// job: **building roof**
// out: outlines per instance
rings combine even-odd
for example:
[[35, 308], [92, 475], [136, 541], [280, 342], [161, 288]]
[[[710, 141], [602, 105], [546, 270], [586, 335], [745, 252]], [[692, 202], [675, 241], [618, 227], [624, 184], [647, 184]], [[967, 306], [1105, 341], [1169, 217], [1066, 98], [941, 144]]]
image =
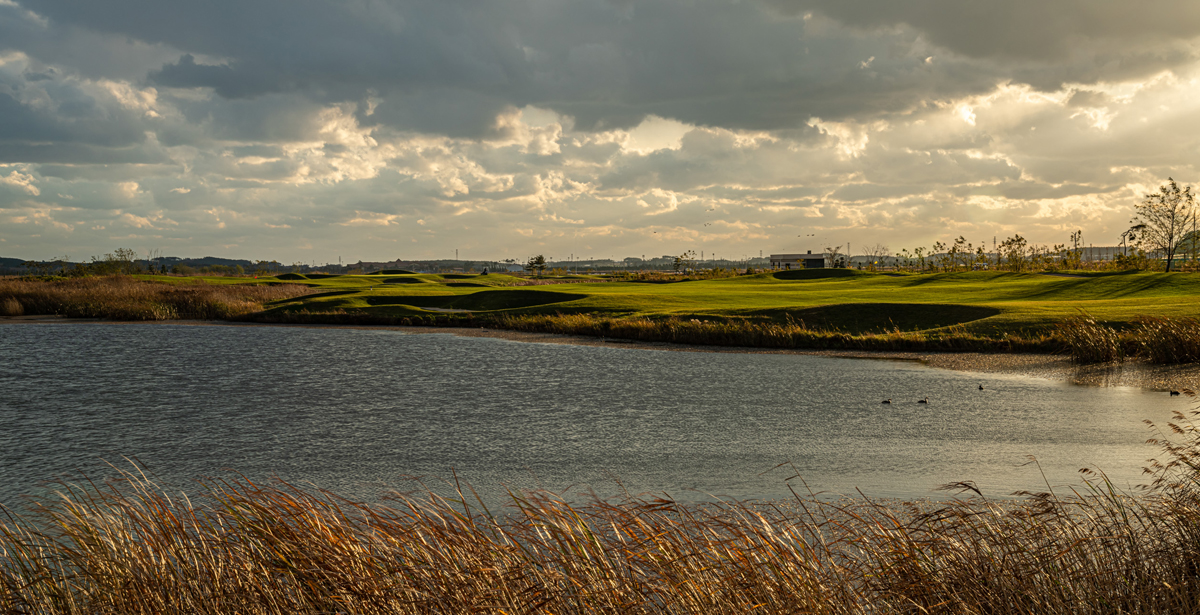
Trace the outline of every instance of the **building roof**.
[[771, 254], [769, 258], [777, 260], [807, 259], [822, 258], [827, 255], [823, 252], [816, 253], [814, 252], [807, 252], [805, 253], [779, 254]]

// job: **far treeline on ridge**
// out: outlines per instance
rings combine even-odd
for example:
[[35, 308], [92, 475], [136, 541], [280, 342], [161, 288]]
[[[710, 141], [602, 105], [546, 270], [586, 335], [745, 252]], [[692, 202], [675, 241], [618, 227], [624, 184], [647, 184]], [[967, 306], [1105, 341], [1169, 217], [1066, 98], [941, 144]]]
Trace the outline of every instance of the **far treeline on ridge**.
[[121, 249], [85, 264], [30, 264], [26, 274], [0, 278], [0, 318], [51, 316], [124, 320], [236, 320], [271, 323], [490, 327], [652, 342], [779, 348], [835, 348], [877, 350], [1025, 352], [1069, 352], [1079, 362], [1121, 361], [1130, 356], [1158, 363], [1200, 362], [1200, 287], [1195, 204], [1191, 189], [1171, 181], [1137, 206], [1131, 228], [1121, 235], [1124, 245], [1101, 258], [1081, 247], [1081, 233], [1073, 233], [1071, 245], [1031, 246], [1019, 235], [1005, 239], [999, 252], [989, 253], [963, 239], [895, 255], [877, 249], [866, 259], [839, 257], [840, 245], [826, 249], [827, 267], [789, 270], [738, 263], [736, 267], [697, 259], [690, 249], [673, 259], [670, 269], [569, 270], [542, 256], [533, 256], [517, 271], [422, 271], [417, 267], [331, 273], [301, 266], [173, 274], [155, 253], [143, 260], [132, 249]]

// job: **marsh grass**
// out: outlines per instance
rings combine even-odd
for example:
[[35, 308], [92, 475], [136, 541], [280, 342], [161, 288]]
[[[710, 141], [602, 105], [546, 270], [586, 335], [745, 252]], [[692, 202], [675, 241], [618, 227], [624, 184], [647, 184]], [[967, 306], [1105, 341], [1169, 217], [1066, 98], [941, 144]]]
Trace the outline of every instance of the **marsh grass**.
[[1141, 317], [1132, 335], [1133, 341], [1140, 354], [1152, 363], [1165, 364], [1193, 363], [1200, 361], [1200, 321], [1190, 318]]
[[[1025, 493], [1026, 500], [992, 500], [979, 495], [933, 503], [881, 503], [864, 498], [824, 500], [803, 493], [790, 500], [686, 505], [664, 498], [629, 496], [572, 503], [548, 493], [512, 493], [503, 510], [491, 510], [466, 487], [452, 496], [395, 494], [382, 504], [369, 504], [281, 482], [207, 481], [193, 498], [172, 495], [135, 470], [106, 483], [60, 484], [60, 498], [32, 504], [21, 516], [10, 510], [0, 526], [0, 611], [11, 613], [770, 613], [969, 613], [1194, 613], [1200, 611], [1200, 484], [1197, 480], [1198, 435], [1189, 418], [1178, 414], [1160, 441], [1168, 458], [1152, 465], [1151, 484], [1138, 494], [1121, 493], [1100, 473], [1087, 473], [1079, 491]], [[979, 492], [972, 483], [958, 483], [948, 487]]]
[[57, 315], [76, 318], [97, 318], [134, 321], [184, 319], [223, 320], [233, 319], [262, 310], [264, 304], [281, 299], [287, 299], [315, 292], [306, 286], [285, 284], [273, 285], [212, 285], [201, 283], [177, 284], [143, 281], [127, 276], [114, 275], [48, 280], [0, 279], [0, 310], [6, 315]]
[[11, 296], [0, 299], [0, 316], [11, 317], [20, 316], [24, 314], [24, 308], [20, 301]]
[[1077, 363], [1086, 364], [1120, 362], [1125, 358], [1124, 342], [1120, 334], [1113, 328], [1097, 321], [1089, 315], [1081, 314], [1061, 322], [1056, 328], [1055, 333], [1069, 348], [1072, 360]]
[[804, 322], [790, 320], [783, 322], [737, 318], [720, 319], [648, 318], [633, 317], [619, 318], [587, 314], [501, 316], [494, 320], [494, 326], [515, 330], [606, 337], [651, 342], [768, 348], [850, 349], [873, 350], [1050, 352], [1060, 350], [1062, 345], [1053, 337], [1041, 335], [989, 337], [971, 332], [961, 327], [951, 327], [934, 331], [903, 331], [896, 329], [875, 333], [849, 333], [834, 329], [809, 327]]

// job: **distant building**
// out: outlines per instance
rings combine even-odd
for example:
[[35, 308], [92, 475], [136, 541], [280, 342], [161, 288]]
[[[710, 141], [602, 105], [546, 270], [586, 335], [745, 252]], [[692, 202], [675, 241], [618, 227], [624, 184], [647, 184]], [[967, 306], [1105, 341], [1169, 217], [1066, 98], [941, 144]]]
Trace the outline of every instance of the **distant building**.
[[803, 254], [774, 254], [770, 255], [770, 263], [772, 268], [782, 269], [826, 268], [826, 255], [822, 253], [815, 254], [810, 250]]

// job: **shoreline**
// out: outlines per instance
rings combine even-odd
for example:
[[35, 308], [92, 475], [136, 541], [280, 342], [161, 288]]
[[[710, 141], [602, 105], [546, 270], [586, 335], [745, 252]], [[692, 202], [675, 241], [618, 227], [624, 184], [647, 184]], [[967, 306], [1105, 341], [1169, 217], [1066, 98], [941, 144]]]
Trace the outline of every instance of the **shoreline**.
[[0, 318], [0, 324], [160, 324], [195, 326], [258, 326], [392, 330], [412, 334], [448, 334], [463, 337], [482, 337], [526, 343], [543, 343], [665, 351], [758, 354], [785, 354], [873, 360], [914, 361], [930, 367], [966, 372], [1021, 375], [1065, 382], [1081, 386], [1136, 387], [1159, 391], [1200, 390], [1200, 365], [1151, 365], [1139, 360], [1130, 360], [1120, 364], [1076, 365], [1063, 355], [1023, 353], [942, 352], [776, 349], [749, 347], [705, 346], [548, 333], [537, 333], [488, 328], [373, 325], [303, 324], [183, 320], [147, 321], [116, 321], [100, 319], [74, 319], [56, 316], [21, 316]]

